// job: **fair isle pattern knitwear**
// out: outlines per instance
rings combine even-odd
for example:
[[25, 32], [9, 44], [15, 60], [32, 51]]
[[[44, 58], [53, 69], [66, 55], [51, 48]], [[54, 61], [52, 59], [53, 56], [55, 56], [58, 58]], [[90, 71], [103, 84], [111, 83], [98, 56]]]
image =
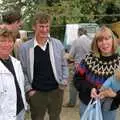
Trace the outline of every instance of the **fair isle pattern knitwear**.
[[87, 55], [86, 57], [81, 63], [79, 67], [78, 71], [81, 77], [85, 76], [84, 77], [84, 79], [89, 81], [89, 82], [93, 84], [97, 87], [99, 88], [105, 81], [107, 78], [114, 74], [115, 70], [118, 68], [120, 68], [120, 56], [117, 54], [115, 54], [111, 56], [106, 56], [108, 57], [104, 56], [96, 57], [95, 55], [91, 53], [92, 54]]

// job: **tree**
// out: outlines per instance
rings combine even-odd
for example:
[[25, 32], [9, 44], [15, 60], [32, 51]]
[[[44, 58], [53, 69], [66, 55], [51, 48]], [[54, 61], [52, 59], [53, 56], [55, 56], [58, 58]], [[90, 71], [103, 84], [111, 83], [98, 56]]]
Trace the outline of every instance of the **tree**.
[[57, 35], [55, 36], [62, 36], [60, 35], [63, 31], [64, 34], [64, 25], [70, 23], [75, 23], [92, 22], [96, 22], [100, 24], [105, 23], [109, 23], [114, 22], [120, 20], [119, 14], [120, 8], [120, 1], [118, 0], [77, 0], [3, 0], [0, 6], [1, 11], [5, 10], [9, 8], [13, 8], [17, 10], [21, 10], [23, 14], [24, 24], [24, 29], [29, 30], [31, 30], [32, 20], [33, 16], [36, 11], [43, 11], [47, 13], [52, 15], [53, 19], [52, 28], [53, 33]]
[[101, 23], [105, 23], [110, 24], [114, 22], [120, 21], [120, 2], [110, 2], [112, 1], [108, 2], [107, 3], [105, 12], [106, 16], [103, 16], [100, 21], [97, 22]]

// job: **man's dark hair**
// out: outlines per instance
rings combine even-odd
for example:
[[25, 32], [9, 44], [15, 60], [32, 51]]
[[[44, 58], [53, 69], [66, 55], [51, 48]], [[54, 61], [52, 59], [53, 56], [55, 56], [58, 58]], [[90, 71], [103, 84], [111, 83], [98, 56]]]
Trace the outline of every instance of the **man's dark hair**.
[[14, 23], [15, 22], [20, 20], [21, 18], [22, 17], [20, 12], [18, 11], [13, 10], [9, 10], [9, 11], [3, 13], [2, 18], [3, 23], [10, 24]]
[[87, 30], [81, 27], [78, 29], [78, 36], [80, 36], [84, 34], [85, 35], [87, 35]]

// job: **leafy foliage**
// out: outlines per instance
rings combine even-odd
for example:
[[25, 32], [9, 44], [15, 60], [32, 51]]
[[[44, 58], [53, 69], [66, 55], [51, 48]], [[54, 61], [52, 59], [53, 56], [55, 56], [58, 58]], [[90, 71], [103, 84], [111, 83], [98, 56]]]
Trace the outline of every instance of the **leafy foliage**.
[[51, 32], [58, 37], [58, 35], [60, 39], [64, 39], [63, 38], [61, 34], [64, 34], [65, 24], [70, 23], [75, 23], [92, 22], [96, 22], [100, 24], [107, 23], [107, 24], [118, 21], [120, 20], [120, 12], [119, 14], [120, 8], [120, 1], [118, 0], [76, 0], [3, 0], [0, 6], [1, 11], [13, 8], [17, 10], [22, 11], [23, 15], [24, 25], [24, 29], [29, 30], [31, 30], [32, 26], [32, 20], [33, 16], [36, 11], [43, 11], [47, 13], [52, 15], [53, 19], [52, 27]]

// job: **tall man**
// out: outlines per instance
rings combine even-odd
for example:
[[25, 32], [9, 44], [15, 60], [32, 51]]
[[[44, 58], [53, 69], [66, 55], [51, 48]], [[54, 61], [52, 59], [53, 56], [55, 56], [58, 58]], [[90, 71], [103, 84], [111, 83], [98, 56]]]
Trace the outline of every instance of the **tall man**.
[[35, 16], [33, 22], [33, 28], [35, 32], [35, 34], [34, 38], [28, 41], [21, 46], [19, 55], [23, 68], [24, 73], [26, 78], [25, 82], [26, 92], [29, 98], [29, 102], [30, 106], [32, 120], [44, 120], [44, 116], [46, 112], [47, 110], [49, 115], [50, 120], [60, 120], [60, 115], [63, 99], [63, 90], [66, 85], [67, 85], [68, 75], [68, 71], [66, 59], [64, 57], [64, 50], [63, 46], [60, 41], [54, 38], [50, 37], [49, 33], [50, 29], [50, 25], [51, 19], [49, 15], [42, 13], [38, 12]]
[[[91, 42], [90, 38], [87, 36], [87, 31], [83, 28], [79, 28], [78, 31], [78, 39], [74, 40], [71, 47], [70, 51], [66, 56], [66, 57], [69, 61], [71, 58], [74, 60], [74, 67], [78, 67], [77, 66], [80, 62], [90, 50], [90, 46]], [[69, 86], [69, 99], [68, 103], [63, 106], [68, 107], [74, 107], [76, 105], [77, 97], [77, 91], [74, 86], [73, 83], [73, 82], [71, 79]], [[73, 71], [70, 73], [74, 74], [73, 70], [75, 69], [70, 70]]]

